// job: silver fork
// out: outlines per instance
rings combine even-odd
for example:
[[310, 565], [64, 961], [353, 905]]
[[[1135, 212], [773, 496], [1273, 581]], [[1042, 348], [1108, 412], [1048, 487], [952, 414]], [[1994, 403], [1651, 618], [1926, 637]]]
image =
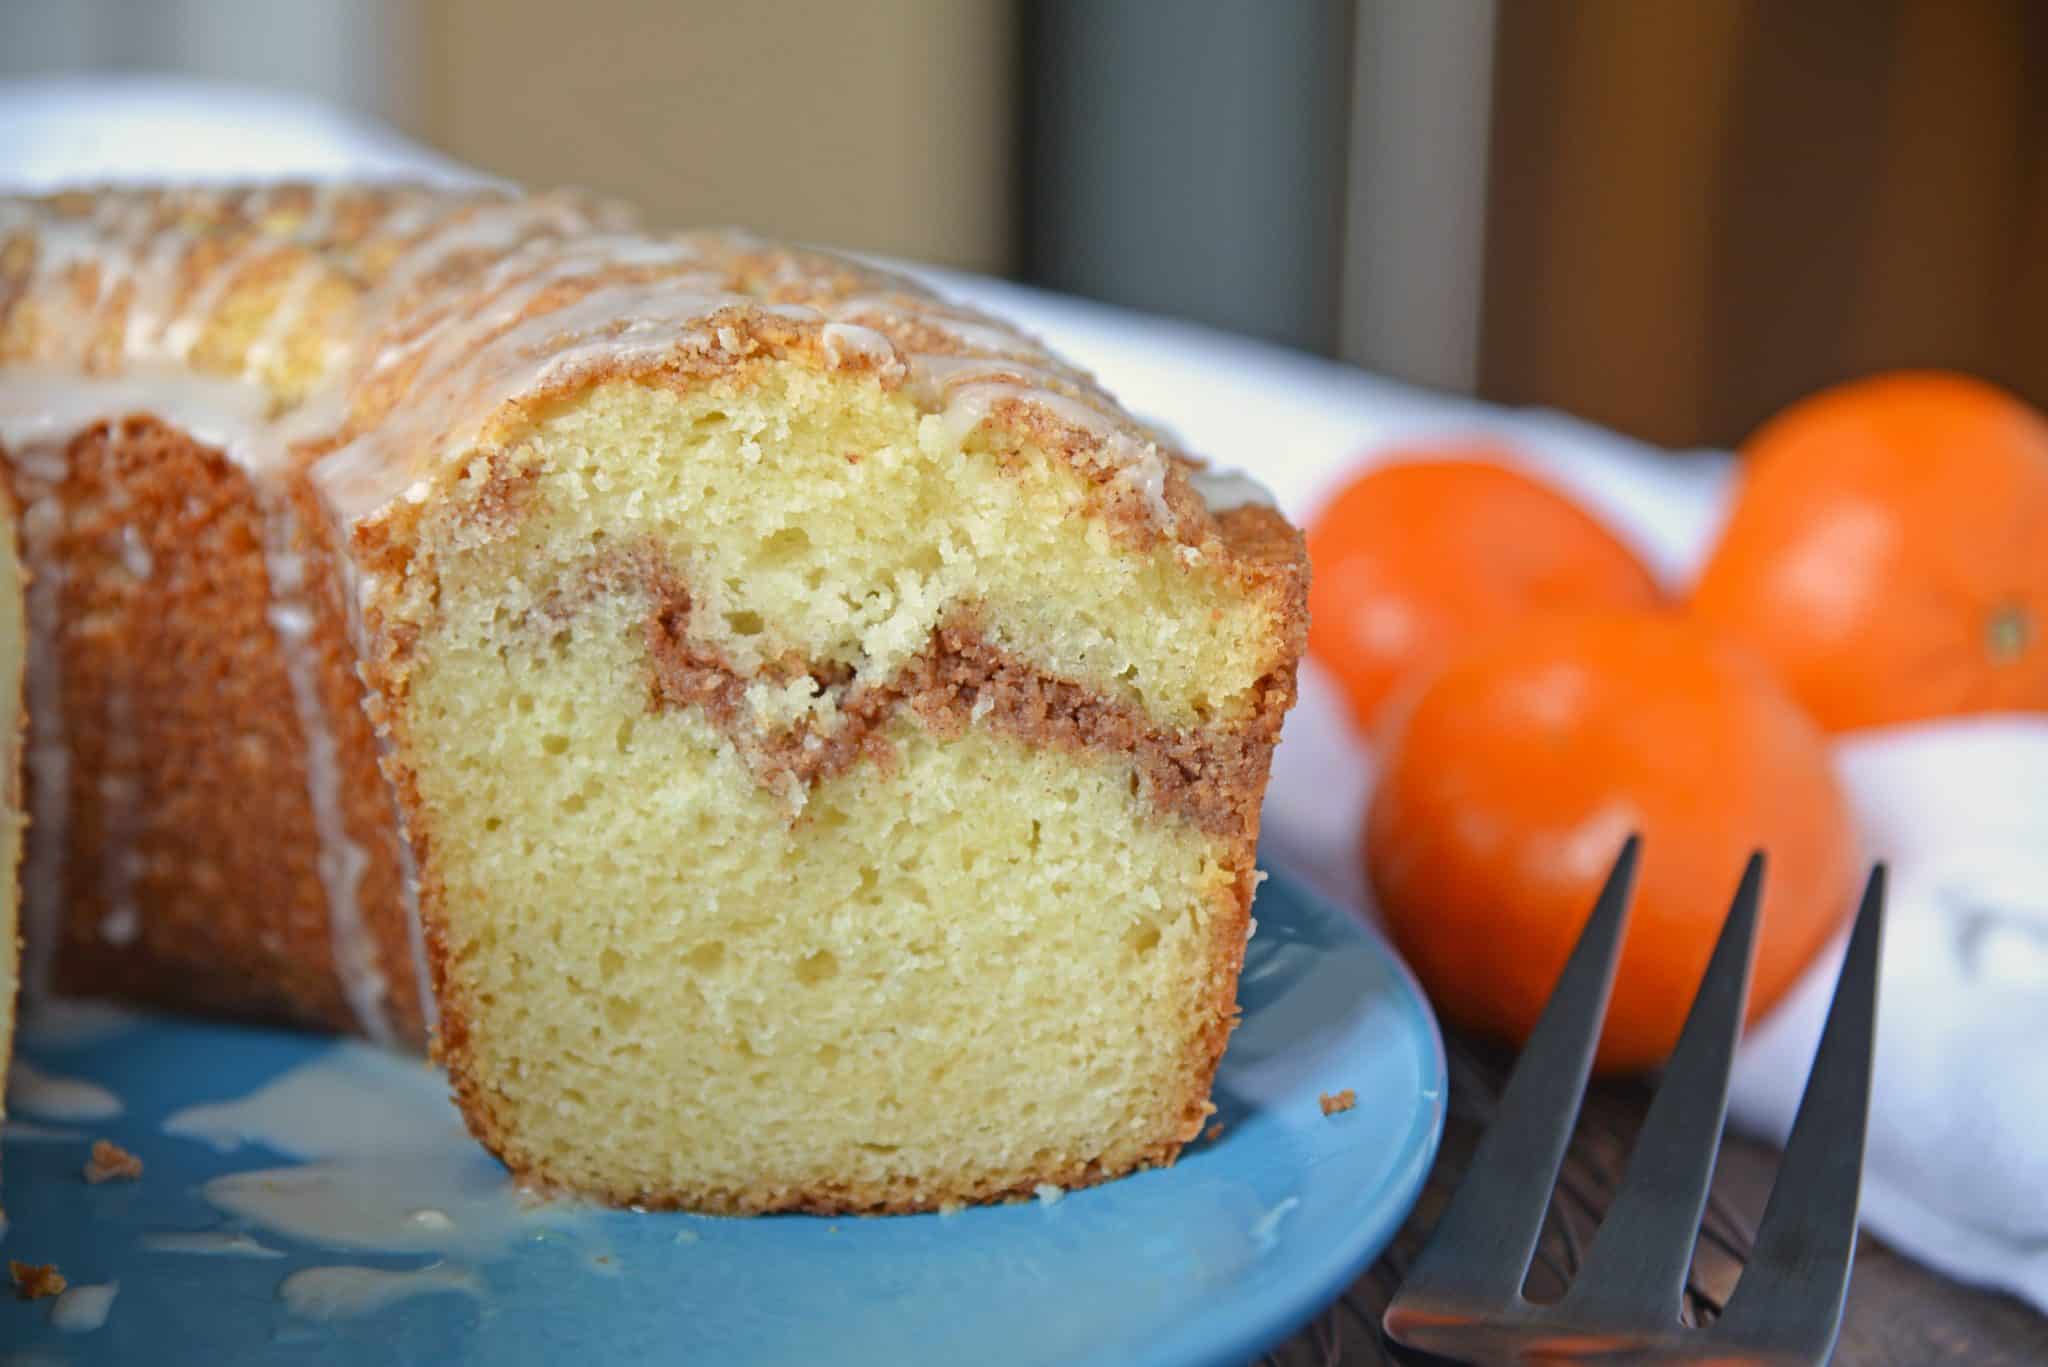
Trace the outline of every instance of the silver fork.
[[1566, 1295], [1554, 1304], [1531, 1303], [1521, 1292], [1581, 1101], [1611, 988], [1639, 854], [1632, 836], [1614, 867], [1459, 1186], [1383, 1319], [1388, 1337], [1409, 1348], [1477, 1363], [1621, 1361], [1811, 1364], [1826, 1361], [1838, 1335], [1853, 1256], [1868, 1106], [1885, 872], [1874, 868], [1860, 905], [1823, 1034], [1749, 1260], [1721, 1316], [1703, 1329], [1682, 1326], [1679, 1310], [1723, 1127], [1730, 1069], [1748, 987], [1764, 860], [1752, 856], [1682, 1032], [1634, 1146], [1621, 1187]]

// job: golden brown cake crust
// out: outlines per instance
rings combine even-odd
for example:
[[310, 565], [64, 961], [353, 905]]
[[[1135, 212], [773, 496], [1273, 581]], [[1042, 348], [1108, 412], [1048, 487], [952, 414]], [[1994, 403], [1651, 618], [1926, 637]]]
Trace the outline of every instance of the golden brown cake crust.
[[[333, 928], [317, 868], [323, 849], [305, 804], [307, 751], [275, 633], [265, 618], [271, 597], [249, 478], [222, 455], [149, 417], [96, 425], [69, 443], [63, 497], [73, 512], [56, 552], [64, 565], [62, 626], [55, 643], [70, 758], [61, 929], [53, 983], [65, 992], [115, 995], [188, 1010], [261, 1016], [342, 1031], [362, 1028], [333, 967]], [[338, 614], [330, 608], [317, 628], [325, 681], [347, 695], [331, 700], [351, 832], [369, 858], [361, 891], [399, 1036], [423, 1043], [390, 810]]]

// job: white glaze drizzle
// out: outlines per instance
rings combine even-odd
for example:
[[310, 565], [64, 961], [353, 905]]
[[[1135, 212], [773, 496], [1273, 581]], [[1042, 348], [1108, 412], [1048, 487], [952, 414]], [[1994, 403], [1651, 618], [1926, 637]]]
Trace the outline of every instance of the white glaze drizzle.
[[[484, 428], [493, 412], [536, 388], [568, 381], [589, 361], [629, 366], [658, 360], [661, 352], [696, 344], [714, 311], [738, 305], [818, 322], [828, 361], [886, 363], [898, 353], [886, 336], [857, 319], [901, 319], [940, 333], [982, 356], [911, 356], [913, 391], [935, 402], [950, 431], [970, 432], [1004, 399], [1042, 408], [1078, 435], [1099, 464], [1134, 487], [1163, 528], [1173, 524], [1164, 495], [1168, 466], [1154, 437], [1123, 417], [1085, 376], [1061, 366], [1032, 340], [996, 322], [928, 299], [907, 282], [896, 292], [859, 295], [829, 305], [823, 314], [725, 292], [722, 275], [685, 269], [706, 256], [692, 243], [597, 233], [583, 207], [544, 197], [441, 200], [422, 195], [392, 204], [372, 238], [407, 244], [361, 302], [365, 338], [387, 331], [398, 306], [452, 259], [469, 253], [496, 259], [408, 312], [410, 327], [364, 356], [362, 367], [336, 366], [332, 391], [425, 353], [430, 353], [398, 414], [320, 463], [315, 476], [343, 526], [367, 517], [415, 488], [425, 492], [444, 455]], [[297, 301], [316, 286], [320, 268], [299, 271], [246, 359], [250, 371], [263, 371], [293, 329]], [[556, 283], [638, 267], [669, 272], [653, 282], [606, 286], [535, 317], [523, 317], [543, 291]], [[329, 231], [335, 196], [323, 193], [292, 235], [316, 242]], [[132, 210], [94, 216], [117, 243], [147, 229], [148, 215]], [[593, 300], [613, 312], [601, 328], [594, 328], [587, 306]], [[51, 259], [89, 256], [88, 245], [74, 242]], [[237, 276], [232, 259], [213, 272], [208, 284]], [[731, 347], [735, 335], [711, 326], [710, 339]], [[803, 271], [785, 261], [782, 275], [801, 284]], [[962, 382], [962, 362], [979, 373], [980, 384]], [[346, 413], [331, 397], [315, 406]]]
[[339, 182], [320, 182], [311, 186], [306, 212], [292, 230], [292, 237], [300, 242], [317, 245], [329, 242], [333, 235], [336, 210], [349, 193], [348, 186]]
[[1279, 1227], [1287, 1216], [1300, 1206], [1300, 1199], [1296, 1196], [1288, 1196], [1264, 1212], [1253, 1224], [1249, 1232], [1255, 1247], [1260, 1254], [1270, 1253], [1279, 1243]]
[[188, 359], [209, 326], [231, 286], [238, 280], [247, 260], [242, 256], [232, 256], [215, 264], [210, 273], [197, 283], [191, 297], [173, 320], [163, 329], [160, 346], [154, 350], [157, 359], [181, 363]]
[[1035, 340], [1007, 324], [946, 305], [940, 305], [920, 294], [860, 294], [838, 301], [827, 310], [829, 316], [839, 320], [884, 319], [933, 329], [963, 347], [1002, 357], [1045, 360], [1050, 358]]
[[255, 1143], [298, 1158], [322, 1158], [441, 1148], [461, 1133], [461, 1124], [436, 1076], [422, 1064], [358, 1044], [337, 1043], [240, 1098], [184, 1108], [167, 1117], [161, 1126], [166, 1134], [207, 1144], [222, 1153]]
[[[377, 374], [424, 354], [430, 374], [444, 374], [453, 363], [471, 358], [480, 348], [522, 320], [541, 295], [550, 288], [625, 268], [663, 268], [687, 264], [692, 258], [677, 244], [606, 235], [563, 243], [545, 239], [530, 241], [492, 265], [465, 296], [412, 322], [404, 335], [374, 350], [368, 372]], [[699, 273], [693, 280], [715, 286], [715, 279]], [[559, 310], [541, 316], [557, 320]]]
[[856, 324], [835, 321], [826, 324], [821, 331], [821, 341], [829, 362], [837, 368], [858, 360], [881, 366], [896, 359], [896, 349], [886, 336], [874, 329]]
[[[100, 313], [132, 270], [137, 248], [146, 239], [155, 206], [144, 197], [110, 195], [100, 198], [87, 216], [51, 216], [35, 223], [37, 241], [36, 270], [41, 277], [62, 283], [40, 295], [61, 355], [83, 354], [99, 325]], [[77, 275], [83, 267], [91, 270], [92, 296], [80, 303]]]
[[[0, 445], [17, 454], [37, 446], [56, 448], [50, 469], [62, 460], [62, 451], [76, 436], [100, 423], [116, 423], [131, 415], [150, 415], [191, 435], [197, 442], [223, 450], [236, 463], [253, 472], [271, 471], [282, 457], [267, 431], [268, 394], [251, 385], [162, 368], [137, 366], [118, 376], [90, 376], [48, 367], [10, 367], [0, 370]], [[11, 457], [18, 468], [24, 464], [21, 453]]]
[[124, 325], [124, 353], [131, 358], [159, 353], [172, 320], [172, 307], [182, 263], [197, 239], [190, 230], [175, 227], [163, 229], [150, 243], [131, 278], [134, 285]]
[[279, 1296], [294, 1315], [321, 1321], [367, 1315], [396, 1302], [422, 1295], [453, 1292], [481, 1297], [484, 1288], [473, 1271], [438, 1263], [424, 1268], [398, 1271], [364, 1266], [342, 1265], [307, 1268], [291, 1274], [279, 1286]]
[[1265, 486], [1245, 472], [1202, 468], [1188, 473], [1189, 484], [1213, 515], [1247, 506], [1277, 507], [1277, 500]]
[[[724, 344], [703, 322], [719, 309], [747, 304], [743, 297], [688, 287], [650, 292], [645, 284], [598, 287], [555, 310], [502, 327], [502, 308], [482, 311], [483, 318], [434, 330], [420, 346], [411, 400], [369, 431], [316, 462], [309, 473], [326, 503], [343, 526], [367, 518], [400, 497], [422, 502], [430, 486], [419, 477], [438, 468], [441, 452], [466, 450], [478, 441], [492, 418], [514, 400], [563, 384], [598, 366], [651, 363], [679, 350]], [[480, 342], [487, 325], [501, 328]]]
[[386, 219], [380, 229], [385, 236], [406, 237], [418, 234], [376, 286], [368, 312], [375, 313], [401, 299], [412, 288], [459, 254], [508, 251], [527, 237], [558, 236], [589, 229], [589, 222], [569, 204], [546, 196], [509, 199], [484, 199], [454, 208], [425, 196]]
[[29, 1112], [49, 1120], [75, 1122], [109, 1119], [121, 1115], [123, 1108], [118, 1097], [110, 1090], [89, 1080], [64, 1077], [47, 1073], [27, 1060], [16, 1057], [8, 1072], [6, 1093], [9, 1110]]
[[286, 346], [302, 323], [308, 303], [327, 274], [317, 259], [309, 258], [297, 266], [288, 278], [263, 326], [246, 351], [243, 364], [244, 373], [259, 378], [282, 360]]
[[338, 745], [320, 687], [321, 674], [314, 638], [318, 617], [306, 589], [306, 566], [298, 545], [296, 520], [288, 500], [268, 489], [258, 496], [265, 498], [265, 558], [270, 598], [266, 616], [279, 647], [301, 732], [308, 800], [318, 840], [314, 863], [327, 905], [332, 963], [358, 1025], [374, 1040], [388, 1044], [394, 1037], [384, 1002], [389, 988], [377, 963], [377, 945], [369, 930], [359, 893], [369, 856], [348, 831]]
[[148, 581], [154, 574], [154, 559], [138, 529], [132, 525], [125, 525], [121, 528], [119, 553], [123, 566], [131, 577], [139, 581]]
[[62, 1331], [79, 1333], [96, 1331], [105, 1324], [119, 1289], [118, 1281], [101, 1284], [73, 1285], [61, 1292], [52, 1307], [50, 1316], [51, 1324]]
[[152, 1252], [202, 1256], [244, 1257], [260, 1259], [277, 1259], [286, 1256], [284, 1252], [264, 1244], [245, 1232], [210, 1230], [187, 1232], [168, 1232], [146, 1235], [140, 1240], [141, 1247]]
[[226, 1152], [252, 1143], [308, 1161], [295, 1166], [232, 1172], [202, 1186], [204, 1199], [238, 1222], [330, 1248], [392, 1253], [436, 1253], [474, 1258], [496, 1256], [544, 1229], [561, 1228], [579, 1213], [575, 1207], [533, 1204], [512, 1185], [504, 1170], [470, 1141], [436, 1077], [421, 1065], [359, 1044], [340, 1044], [237, 1101], [187, 1108], [164, 1121], [166, 1134], [209, 1143]]
[[133, 700], [122, 678], [111, 676], [105, 681], [107, 755], [106, 770], [98, 779], [104, 842], [100, 860], [101, 890], [105, 906], [100, 927], [101, 937], [117, 949], [132, 944], [141, 932], [141, 915], [135, 892], [141, 861], [137, 846], [143, 823], [142, 795], [140, 786], [141, 750], [136, 734]]
[[911, 384], [923, 403], [936, 411], [948, 444], [961, 444], [1005, 402], [1016, 402], [1040, 409], [1091, 443], [1094, 463], [1138, 492], [1160, 527], [1172, 528], [1176, 523], [1165, 496], [1169, 464], [1157, 441], [1137, 433], [1130, 423], [1104, 410], [1108, 398], [1090, 393], [1071, 378], [1022, 360], [973, 356], [917, 355], [911, 362]]
[[449, 1253], [472, 1257], [494, 1256], [530, 1236], [538, 1222], [526, 1214], [502, 1174], [485, 1170], [472, 1142], [465, 1140], [463, 1155], [381, 1154], [235, 1172], [209, 1180], [200, 1189], [201, 1196], [226, 1215], [290, 1239], [351, 1251], [397, 1253]]
[[0, 1124], [0, 1140], [9, 1143], [21, 1142], [27, 1143], [83, 1142], [89, 1137], [85, 1131], [52, 1126], [11, 1118]]

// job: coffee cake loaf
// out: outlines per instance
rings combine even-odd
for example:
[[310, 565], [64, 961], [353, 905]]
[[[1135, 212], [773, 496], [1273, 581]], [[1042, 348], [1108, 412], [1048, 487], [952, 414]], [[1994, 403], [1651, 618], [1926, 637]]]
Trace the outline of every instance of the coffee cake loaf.
[[734, 234], [640, 235], [619, 210], [574, 196], [390, 187], [105, 191], [0, 203], [0, 442], [31, 572], [25, 992], [95, 991], [432, 1043], [473, 1131], [518, 1174], [616, 1202], [722, 1211], [924, 1209], [1085, 1183], [1169, 1160], [1203, 1123], [1248, 929], [1260, 799], [1304, 636], [1305, 561], [1298, 534], [1240, 481], [1217, 479], [1028, 337], [893, 275]]

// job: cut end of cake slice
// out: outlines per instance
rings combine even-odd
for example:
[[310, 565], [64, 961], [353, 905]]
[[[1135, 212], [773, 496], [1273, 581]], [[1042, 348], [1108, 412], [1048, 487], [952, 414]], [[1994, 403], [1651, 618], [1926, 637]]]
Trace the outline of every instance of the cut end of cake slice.
[[1304, 569], [1298, 535], [1267, 507], [1208, 514], [1169, 455], [1153, 490], [1077, 458], [1058, 412], [988, 402], [968, 424], [878, 363], [859, 365], [804, 341], [759, 347], [720, 367], [615, 375], [519, 408], [431, 491], [362, 538], [382, 553], [364, 602], [380, 651], [371, 661], [416, 851], [442, 1007], [440, 1048], [472, 1127], [517, 1173], [619, 1202], [720, 1211], [907, 1211], [1077, 1187], [1171, 1159], [1207, 1120], [1211, 1078], [1230, 1031], [1253, 885], [1258, 806], [1302, 642]]

